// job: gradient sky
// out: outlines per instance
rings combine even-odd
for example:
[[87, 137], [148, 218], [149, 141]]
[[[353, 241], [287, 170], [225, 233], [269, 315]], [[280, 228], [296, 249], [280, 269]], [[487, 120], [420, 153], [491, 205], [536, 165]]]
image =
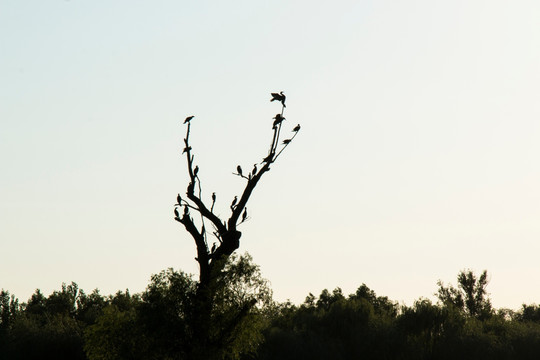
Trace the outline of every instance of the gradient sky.
[[218, 193], [217, 213], [227, 216], [231, 199], [242, 191], [244, 183], [232, 174], [238, 164], [248, 170], [265, 156], [271, 139], [271, 119], [281, 108], [270, 100], [269, 92], [284, 90], [287, 95], [285, 130], [301, 122], [302, 131], [259, 184], [247, 206], [252, 219], [243, 225], [240, 252], [248, 251], [270, 281], [276, 299], [301, 302], [308, 293], [339, 287], [348, 295], [364, 282], [378, 294], [409, 304], [420, 297], [433, 298], [437, 280], [454, 283], [460, 269], [488, 270], [491, 280], [488, 288], [495, 306], [517, 309], [522, 303], [540, 303], [540, 291], [535, 280], [540, 277], [540, 25], [540, 1], [384, 1], [268, 1], [0, 0], [0, 286], [25, 301], [37, 287], [47, 294], [72, 280], [88, 292], [98, 287], [104, 295], [120, 290], [143, 291], [152, 273], [171, 267], [196, 274], [195, 247], [190, 235], [172, 217], [176, 194], [185, 192], [187, 181], [185, 160], [181, 155], [184, 117], [194, 114], [191, 139], [205, 194]]

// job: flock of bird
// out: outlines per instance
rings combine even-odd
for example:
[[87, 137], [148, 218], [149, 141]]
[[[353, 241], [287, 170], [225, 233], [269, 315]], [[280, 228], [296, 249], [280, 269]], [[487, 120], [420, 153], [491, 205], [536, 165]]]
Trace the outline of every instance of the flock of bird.
[[[277, 93], [271, 93], [272, 99], [269, 101], [274, 102], [272, 101], [277, 101], [281, 102], [281, 103], [284, 108], [286, 107], [285, 103], [286, 97], [282, 90], [281, 92]], [[276, 119], [275, 120], [273, 124], [273, 129], [282, 122], [282, 121], [286, 119], [280, 114], [276, 114], [276, 116], [272, 119]], [[189, 116], [184, 119], [184, 124], [188, 123], [195, 117], [193, 116]], [[300, 125], [297, 125], [293, 130], [293, 132], [298, 132], [300, 129]]]
[[[278, 93], [271, 93], [272, 98], [269, 100], [272, 102], [277, 101], [281, 103], [284, 109], [286, 107], [285, 103], [286, 99], [286, 95], [282, 91]], [[248, 178], [243, 175], [243, 171], [240, 165], [237, 166], [237, 175], [245, 178], [249, 180], [257, 174], [257, 164], [254, 164], [254, 167]], [[274, 118], [272, 129], [276, 131], [277, 129], [285, 119], [279, 112]], [[183, 199], [181, 197], [178, 193], [176, 206], [183, 206], [184, 206], [184, 216], [189, 216], [189, 208], [187, 202], [182, 204]], [[230, 206], [231, 210], [234, 211], [237, 207], [238, 197], [235, 196]], [[247, 207], [245, 207], [242, 216], [241, 223], [247, 220]], [[183, 123], [189, 125], [190, 121], [196, 116], [191, 115], [185, 118]], [[212, 204], [211, 211], [212, 213], [216, 200], [216, 195], [214, 191], [212, 194]], [[272, 161], [274, 153], [272, 151], [269, 156], [262, 161], [264, 162]], [[193, 171], [193, 177], [198, 177], [199, 167], [196, 165]], [[180, 219], [180, 214], [177, 207], [174, 208], [174, 213], [177, 219]], [[292, 141], [292, 138], [283, 140], [284, 148]], [[184, 148], [182, 153], [189, 152], [192, 148], [186, 143], [186, 147]], [[293, 128], [292, 132], [297, 133], [300, 129], [300, 123]], [[214, 243], [211, 250], [212, 254], [216, 249], [216, 243]]]

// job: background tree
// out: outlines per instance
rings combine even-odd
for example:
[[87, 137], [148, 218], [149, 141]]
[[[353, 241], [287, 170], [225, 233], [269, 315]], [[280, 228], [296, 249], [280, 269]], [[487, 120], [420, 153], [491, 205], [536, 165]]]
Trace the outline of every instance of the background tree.
[[463, 270], [458, 275], [458, 287], [456, 288], [450, 285], [447, 288], [439, 279], [438, 284], [439, 288], [437, 294], [438, 299], [444, 304], [448, 305], [452, 305], [459, 309], [463, 310], [470, 316], [482, 318], [489, 317], [493, 312], [492, 306], [486, 289], [488, 282], [488, 275], [485, 269], [478, 278], [471, 270]]
[[148, 347], [148, 340], [144, 332], [144, 328], [138, 320], [138, 307], [141, 303], [141, 299], [139, 295], [130, 295], [129, 291], [124, 292], [118, 291], [114, 296], [110, 296], [106, 299], [102, 299], [106, 305], [102, 308], [98, 317], [84, 332], [84, 348], [87, 358], [91, 360], [95, 360], [149, 359], [158, 358], [162, 349], [158, 348], [153, 349], [156, 357], [149, 356]]
[[0, 354], [4, 352], [4, 349], [8, 346], [10, 341], [11, 341], [10, 336], [13, 329], [13, 326], [17, 318], [20, 314], [20, 307], [18, 301], [14, 295], [10, 295], [9, 292], [2, 289], [0, 292]]
[[[212, 315], [211, 332], [215, 338], [223, 334], [219, 357], [223, 359], [352, 359], [472, 359], [536, 360], [540, 351], [540, 312], [537, 304], [525, 305], [518, 312], [500, 308], [487, 317], [470, 316], [463, 303], [462, 310], [450, 302], [434, 304], [422, 297], [411, 306], [401, 306], [363, 285], [347, 297], [339, 287], [332, 291], [323, 290], [318, 297], [309, 293], [303, 305], [295, 306], [290, 303], [274, 304], [267, 282], [260, 277], [260, 271], [248, 255], [238, 256], [233, 254], [223, 268], [223, 286], [219, 286]], [[132, 295], [127, 291], [103, 297], [96, 289], [88, 296], [73, 282], [45, 297], [38, 289], [27, 302], [22, 304], [6, 291], [0, 291], [0, 359], [35, 359], [39, 358], [104, 360], [109, 359], [189, 359], [187, 342], [191, 341], [191, 317], [199, 282], [192, 275], [169, 269], [153, 276], [144, 293]], [[245, 304], [259, 303], [244, 316]], [[239, 317], [242, 321], [231, 330]]]
[[[167, 269], [153, 276], [145, 291], [140, 295], [119, 292], [113, 297], [109, 297], [101, 315], [94, 324], [85, 329], [85, 349], [87, 357], [91, 360], [154, 359], [185, 359], [189, 357], [194, 305], [198, 283], [192, 276], [181, 271]], [[259, 267], [253, 264], [250, 255], [237, 256], [233, 253], [225, 266], [222, 280], [227, 286], [220, 286], [216, 298], [212, 316], [211, 330], [213, 337], [221, 339], [219, 354], [221, 358], [236, 359], [242, 354], [254, 352], [262, 341], [262, 329], [268, 321], [264, 312], [271, 304], [271, 293], [266, 280], [261, 278]], [[261, 305], [254, 311], [250, 311], [247, 315], [243, 314], [245, 307], [254, 303]], [[237, 318], [241, 319], [239, 324]]]
[[78, 319], [77, 300], [80, 296], [77, 284], [71, 283], [70, 285], [62, 284], [61, 290], [55, 291], [46, 298], [38, 289], [26, 303], [20, 305], [16, 315], [10, 325], [9, 332], [5, 338], [7, 342], [0, 355], [0, 359], [24, 359], [43, 358], [66, 359], [85, 359], [82, 335], [85, 324]]
[[[300, 124], [292, 130], [293, 136], [280, 142], [280, 138], [283, 122], [286, 96], [281, 92], [272, 94], [272, 101], [278, 101], [281, 105], [281, 112], [274, 116], [272, 126], [272, 140], [268, 152], [257, 169], [257, 163], [251, 171], [246, 171], [238, 164], [235, 175], [245, 180], [245, 186], [240, 197], [234, 195], [230, 207], [231, 213], [228, 219], [224, 220], [220, 218], [213, 212], [217, 200], [216, 193], [212, 194], [210, 207], [203, 199], [203, 193], [201, 183], [198, 175], [199, 166], [195, 165], [192, 147], [189, 141], [191, 126], [194, 116], [187, 117], [184, 122], [187, 126], [183, 152], [187, 160], [187, 169], [190, 181], [187, 187], [186, 198], [178, 195], [175, 210], [175, 220], [181, 223], [194, 239], [199, 267], [199, 280], [197, 286], [191, 323], [193, 327], [193, 337], [189, 343], [192, 347], [190, 353], [192, 358], [209, 359], [222, 357], [223, 338], [235, 333], [237, 327], [242, 323], [242, 319], [249, 314], [256, 302], [244, 303], [239, 312], [230, 322], [226, 330], [227, 334], [213, 332], [211, 326], [215, 313], [217, 296], [226, 284], [227, 279], [225, 270], [228, 258], [239, 248], [241, 233], [237, 227], [247, 219], [247, 203], [252, 193], [264, 174], [270, 170], [271, 164], [275, 162], [279, 156], [295, 137], [300, 129]], [[217, 240], [211, 248], [209, 247], [208, 234], [214, 236]], [[193, 210], [201, 220], [195, 220], [191, 215]]]
[[331, 292], [324, 288], [318, 298], [310, 293], [303, 304], [299, 307], [286, 303], [278, 307], [277, 314], [273, 316], [272, 324], [265, 331], [265, 341], [259, 350], [256, 358], [261, 360], [280, 359], [286, 360], [293, 359], [394, 359], [401, 358], [404, 349], [400, 346], [398, 334], [394, 331], [398, 308], [397, 303], [392, 302], [385, 297], [379, 297], [364, 284], [353, 295], [345, 296], [340, 288], [336, 288]]

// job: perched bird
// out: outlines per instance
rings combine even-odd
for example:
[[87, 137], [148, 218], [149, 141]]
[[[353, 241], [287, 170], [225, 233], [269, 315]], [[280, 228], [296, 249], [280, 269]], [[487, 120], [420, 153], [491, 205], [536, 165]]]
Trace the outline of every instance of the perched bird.
[[247, 207], [245, 207], [242, 217], [242, 221], [245, 221], [247, 217]]
[[276, 119], [275, 120], [273, 123], [273, 127], [271, 128], [275, 129], [277, 125], [281, 123], [281, 122], [286, 119], [280, 114], [276, 114], [276, 116], [272, 119]]
[[291, 139], [285, 139], [284, 141], [283, 139], [283, 144], [287, 145], [288, 144], [291, 142]]
[[276, 101], [276, 100], [281, 102], [284, 108], [285, 107], [286, 107], [285, 103], [286, 97], [283, 92], [282, 90], [280, 93], [271, 93], [272, 99], [270, 100], [271, 102]]
[[186, 152], [191, 150], [192, 148], [189, 146], [188, 146], [184, 148], [182, 154]]
[[199, 169], [199, 168], [200, 167], [196, 166], [193, 171], [194, 176], [197, 176]]
[[185, 124], [191, 121], [194, 117], [195, 116], [189, 116], [185, 118], [184, 124]]
[[258, 165], [254, 164], [254, 167], [252, 171], [252, 174], [254, 177], [257, 172], [257, 166]]
[[216, 195], [214, 191], [213, 193], [212, 196], [212, 200], [214, 204], [216, 200]]
[[237, 166], [237, 171], [240, 176], [242, 176], [242, 169], [240, 165]]
[[272, 153], [274, 152], [270, 153], [267, 157], [263, 159], [263, 162], [271, 162], [273, 159], [274, 153]]
[[298, 132], [299, 131], [301, 127], [300, 128], [300, 124], [299, 124], [295, 127], [294, 127], [292, 131], [294, 132]]
[[177, 197], [177, 204], [180, 205], [181, 205], [181, 201], [182, 201], [180, 194], [178, 194]]
[[180, 216], [177, 208], [174, 208], [174, 212], [175, 216], [179, 218]]
[[237, 202], [237, 196], [235, 196], [231, 204], [231, 208], [234, 208]]

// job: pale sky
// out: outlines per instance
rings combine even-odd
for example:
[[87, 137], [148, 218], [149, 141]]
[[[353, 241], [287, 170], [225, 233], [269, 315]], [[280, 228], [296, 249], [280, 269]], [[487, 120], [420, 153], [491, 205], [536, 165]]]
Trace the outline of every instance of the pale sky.
[[184, 117], [194, 115], [191, 139], [205, 194], [218, 193], [217, 212], [227, 217], [229, 204], [245, 184], [232, 174], [238, 164], [248, 170], [265, 156], [271, 139], [272, 118], [281, 108], [270, 101], [270, 92], [285, 91], [287, 98], [285, 130], [301, 123], [302, 131], [258, 185], [248, 205], [251, 220], [243, 225], [240, 252], [249, 252], [273, 287], [275, 299], [302, 302], [307, 294], [340, 286], [347, 295], [364, 282], [378, 294], [411, 305], [418, 297], [433, 298], [437, 280], [454, 283], [460, 269], [488, 270], [491, 281], [488, 287], [494, 306], [517, 309], [522, 303], [540, 303], [540, 291], [535, 280], [540, 277], [540, 101], [540, 1], [312, 1], [268, 1], [0, 0], [0, 286], [25, 301], [37, 287], [46, 294], [73, 280], [87, 292], [98, 287], [103, 295], [122, 290], [143, 291], [153, 273], [171, 267], [196, 274], [195, 245], [183, 226], [172, 219], [176, 193], [185, 193], [187, 182], [185, 159], [181, 155]]

